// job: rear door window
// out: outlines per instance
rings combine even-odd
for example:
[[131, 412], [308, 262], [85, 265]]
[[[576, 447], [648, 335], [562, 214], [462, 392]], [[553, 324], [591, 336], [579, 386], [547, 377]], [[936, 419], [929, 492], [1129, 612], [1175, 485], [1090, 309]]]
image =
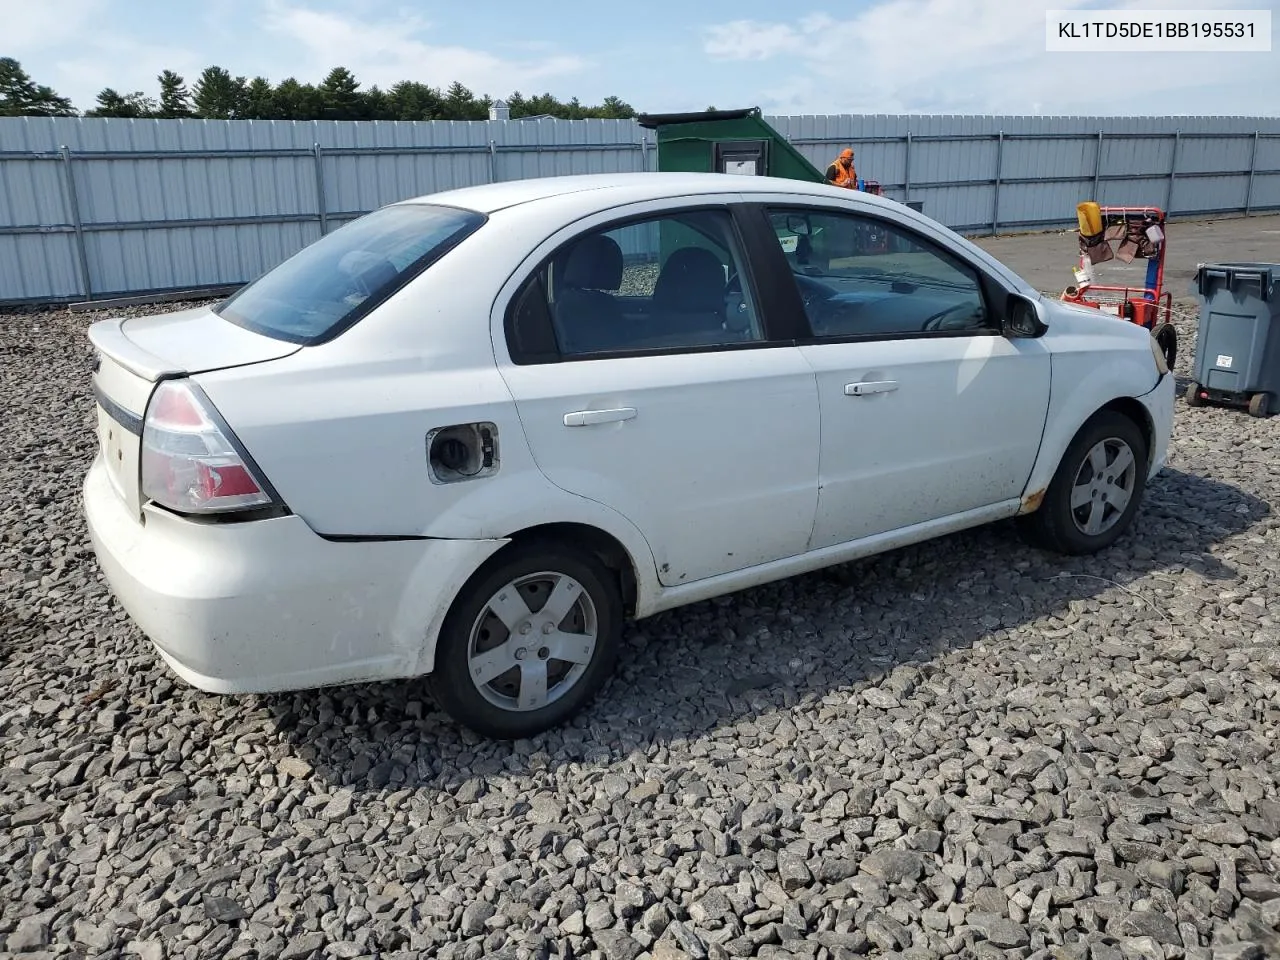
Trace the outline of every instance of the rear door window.
[[745, 257], [730, 213], [723, 208], [671, 212], [604, 227], [579, 236], [562, 248], [530, 279], [516, 300], [508, 327], [509, 347], [517, 363], [628, 354], [727, 348], [764, 342], [765, 334], [750, 284], [743, 285]]
[[476, 212], [427, 204], [403, 204], [378, 209], [328, 234], [235, 293], [215, 309], [223, 319], [267, 336], [306, 345], [329, 339], [347, 329], [485, 222], [484, 216]]

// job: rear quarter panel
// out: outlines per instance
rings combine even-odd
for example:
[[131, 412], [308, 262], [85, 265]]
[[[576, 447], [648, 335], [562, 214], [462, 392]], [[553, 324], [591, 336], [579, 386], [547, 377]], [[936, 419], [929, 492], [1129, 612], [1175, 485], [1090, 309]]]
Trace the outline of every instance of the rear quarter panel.
[[[627, 550], [635, 568], [641, 596], [646, 599], [656, 591], [656, 571], [649, 546], [637, 528], [622, 515], [594, 501], [570, 494], [550, 483], [535, 464], [504, 383], [492, 367], [428, 371], [408, 365], [387, 363], [331, 368], [306, 362], [306, 352], [277, 363], [200, 376], [201, 384], [290, 509], [321, 535], [359, 537], [422, 537], [463, 540], [502, 539], [529, 528], [553, 522], [587, 524], [610, 534]], [[425, 435], [436, 426], [489, 421], [497, 426], [500, 469], [491, 476], [447, 484], [432, 483], [428, 473]]]
[[[496, 367], [489, 321], [495, 293], [528, 241], [496, 216], [473, 239], [496, 229], [497, 236], [487, 244], [464, 243], [358, 324], [334, 340], [274, 361], [201, 374], [196, 378], [288, 506], [321, 535], [357, 537], [426, 537], [450, 539], [501, 539], [531, 527], [554, 522], [588, 524], [614, 536], [632, 556], [642, 597], [656, 590], [656, 571], [648, 545], [635, 526], [615, 511], [552, 485], [535, 465], [509, 390]], [[499, 470], [490, 476], [448, 484], [432, 483], [428, 469], [426, 437], [436, 427], [487, 421], [497, 426]]]

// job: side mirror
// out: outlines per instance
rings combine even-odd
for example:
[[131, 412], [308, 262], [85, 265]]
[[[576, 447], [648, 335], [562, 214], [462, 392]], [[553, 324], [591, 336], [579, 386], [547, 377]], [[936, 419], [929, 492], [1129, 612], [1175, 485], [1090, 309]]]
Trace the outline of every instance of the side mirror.
[[1005, 314], [1001, 327], [1002, 335], [1008, 338], [1040, 338], [1049, 329], [1040, 317], [1035, 303], [1030, 299], [1019, 294], [1010, 294], [1006, 303]]

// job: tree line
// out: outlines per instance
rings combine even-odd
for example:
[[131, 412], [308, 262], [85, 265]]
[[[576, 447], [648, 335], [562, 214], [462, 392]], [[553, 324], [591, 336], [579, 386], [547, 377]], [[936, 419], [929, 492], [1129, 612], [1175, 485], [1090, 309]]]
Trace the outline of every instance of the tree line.
[[[157, 76], [158, 98], [141, 91], [123, 92], [107, 87], [97, 95], [95, 106], [82, 114], [89, 117], [319, 120], [487, 120], [494, 101], [488, 95], [478, 96], [458, 81], [443, 90], [416, 81], [402, 81], [383, 91], [376, 85], [364, 89], [350, 70], [335, 66], [320, 84], [303, 83], [292, 77], [275, 84], [260, 76], [250, 79], [232, 74], [218, 65], [205, 68], [189, 89], [184, 77], [167, 69]], [[34, 81], [14, 58], [0, 57], [0, 116], [82, 116], [68, 98]], [[504, 98], [512, 118], [547, 115], [565, 119], [628, 119], [637, 116], [632, 106], [614, 95], [597, 105], [583, 105], [576, 97], [565, 103], [548, 93], [528, 97], [516, 92]]]

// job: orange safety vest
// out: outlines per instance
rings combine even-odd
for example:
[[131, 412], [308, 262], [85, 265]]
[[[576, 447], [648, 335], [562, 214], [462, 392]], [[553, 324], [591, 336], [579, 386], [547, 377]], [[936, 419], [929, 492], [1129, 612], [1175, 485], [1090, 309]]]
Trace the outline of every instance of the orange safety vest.
[[834, 185], [853, 189], [857, 189], [857, 177], [855, 165], [851, 160], [847, 166], [838, 157], [833, 163], [836, 169], [836, 177], [834, 181]]

